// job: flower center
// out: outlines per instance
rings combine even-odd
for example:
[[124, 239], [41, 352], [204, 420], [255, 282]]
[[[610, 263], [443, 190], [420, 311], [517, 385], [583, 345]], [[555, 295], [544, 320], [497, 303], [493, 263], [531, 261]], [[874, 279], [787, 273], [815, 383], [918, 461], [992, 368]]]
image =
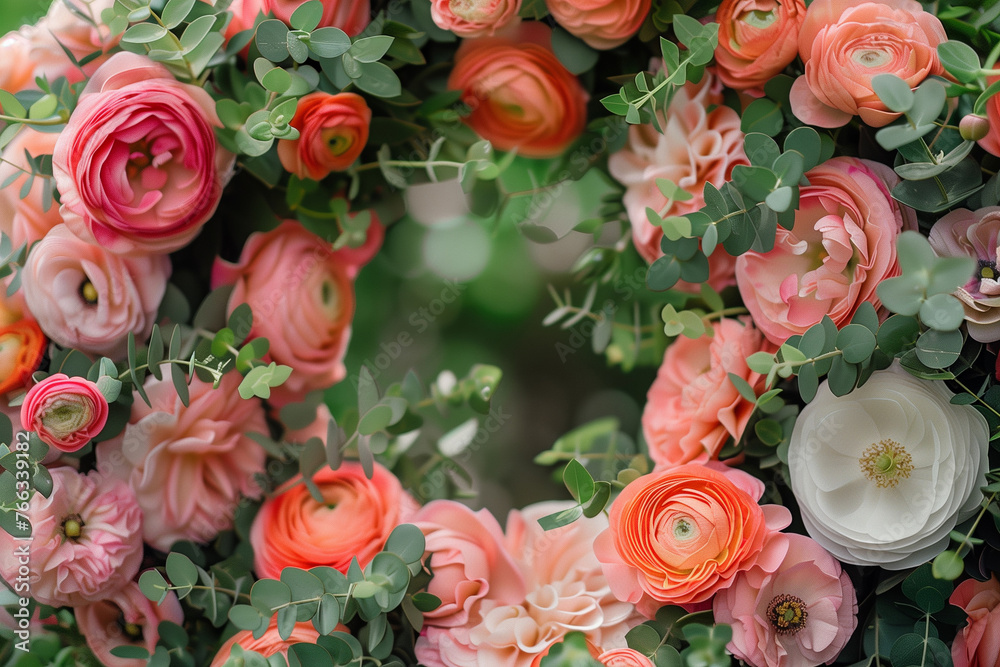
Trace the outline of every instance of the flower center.
[[124, 634], [133, 640], [137, 640], [142, 639], [143, 634], [141, 625], [124, 621], [124, 617], [121, 622], [121, 626]]
[[79, 288], [79, 292], [81, 296], [88, 305], [95, 305], [98, 301], [99, 295], [97, 289], [89, 279], [85, 279], [81, 284]]
[[777, 14], [773, 11], [752, 10], [740, 16], [739, 20], [754, 28], [760, 29], [764, 29], [772, 25], [777, 19]]
[[72, 514], [65, 518], [62, 525], [62, 530], [66, 538], [75, 540], [79, 539], [82, 534], [82, 529], [85, 524], [79, 514]]
[[674, 539], [683, 542], [696, 538], [699, 533], [697, 526], [686, 517], [679, 517], [674, 520], [671, 529]]
[[909, 478], [914, 468], [912, 461], [912, 457], [900, 443], [886, 439], [868, 447], [859, 460], [862, 471], [869, 480], [874, 481], [879, 488], [895, 488], [901, 480]]
[[994, 280], [997, 276], [997, 271], [996, 262], [984, 260], [979, 260], [978, 265], [978, 270], [977, 277], [982, 280], [985, 279]]
[[768, 620], [779, 635], [794, 634], [805, 627], [808, 614], [804, 601], [798, 597], [786, 594], [781, 594], [774, 597], [767, 607], [766, 615]]
[[449, 4], [450, 8], [455, 15], [462, 19], [469, 21], [476, 21], [481, 20], [487, 17], [488, 13], [483, 11], [483, 8], [474, 0], [452, 0]]
[[889, 62], [891, 58], [890, 54], [884, 51], [876, 49], [863, 49], [854, 52], [851, 57], [855, 62], [869, 68], [874, 68], [882, 66]]
[[53, 436], [60, 438], [70, 435], [87, 426], [93, 416], [93, 405], [86, 399], [77, 395], [74, 400], [67, 398], [56, 399], [40, 416], [42, 424]]

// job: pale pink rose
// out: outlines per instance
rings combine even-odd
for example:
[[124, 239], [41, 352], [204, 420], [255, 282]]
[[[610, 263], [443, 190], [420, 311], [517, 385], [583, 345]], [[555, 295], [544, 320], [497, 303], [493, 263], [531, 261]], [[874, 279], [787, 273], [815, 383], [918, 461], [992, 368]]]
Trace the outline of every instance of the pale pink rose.
[[607, 667], [654, 667], [654, 663], [645, 655], [631, 648], [623, 648], [603, 652], [598, 658], [601, 663]]
[[376, 464], [371, 480], [366, 476], [359, 462], [344, 462], [336, 471], [324, 466], [312, 478], [325, 502], [317, 502], [299, 478], [295, 478], [266, 500], [255, 517], [251, 530], [250, 542], [254, 550], [254, 569], [260, 578], [278, 578], [285, 567], [309, 568], [319, 566], [328, 566], [346, 573], [354, 556], [364, 568], [383, 547], [392, 530], [398, 525], [409, 521], [417, 509], [416, 502], [403, 489], [398, 479], [381, 465]]
[[131, 489], [122, 481], [104, 477], [95, 472], [83, 476], [67, 466], [50, 469], [54, 486], [48, 499], [36, 492], [31, 498], [26, 516], [31, 523], [32, 535], [29, 540], [19, 540], [0, 530], [0, 547], [5, 555], [0, 561], [0, 576], [12, 583], [19, 575], [19, 565], [28, 565], [31, 596], [40, 603], [55, 606], [77, 606], [107, 598], [129, 582], [137, 573], [142, 557], [141, 537], [143, 514]]
[[147, 255], [127, 256], [111, 254], [102, 248], [79, 239], [62, 223], [53, 228], [31, 249], [22, 274], [22, 289], [27, 307], [48, 337], [61, 345], [76, 348], [88, 354], [120, 358], [125, 356], [128, 334], [132, 333], [140, 343], [149, 337], [172, 268], [167, 257]]
[[35, 158], [52, 153], [59, 133], [43, 133], [24, 126], [3, 151], [3, 160], [0, 164], [0, 183], [5, 182], [16, 173], [21, 174], [4, 188], [0, 189], [0, 230], [10, 237], [15, 247], [40, 240], [50, 229], [62, 222], [58, 204], [51, 200], [48, 210], [43, 209], [43, 192], [47, 178], [35, 178], [26, 197], [20, 197], [21, 188], [28, 179], [29, 164], [25, 156], [25, 151]]
[[524, 599], [526, 591], [523, 577], [517, 564], [504, 546], [504, 536], [500, 525], [489, 511], [484, 509], [474, 512], [459, 502], [448, 500], [436, 500], [425, 505], [412, 517], [411, 522], [421, 529], [426, 539], [426, 551], [434, 576], [427, 591], [443, 600], [440, 607], [424, 614], [425, 624], [442, 627], [467, 625], [478, 609], [480, 602], [488, 600], [503, 604], [516, 604]]
[[996, 265], [1000, 257], [1000, 207], [993, 206], [979, 209], [974, 212], [964, 208], [951, 211], [938, 220], [931, 229], [928, 239], [936, 254], [942, 257], [970, 257], [978, 261], [974, 273], [967, 282], [954, 293], [963, 304], [968, 331], [972, 338], [981, 342], [992, 342], [1000, 339], [1000, 275]]
[[651, 618], [661, 605], [673, 604], [687, 607], [710, 600], [717, 592], [730, 586], [739, 573], [750, 569], [770, 555], [763, 547], [771, 534], [788, 526], [791, 521], [791, 513], [781, 505], [758, 506], [757, 502], [765, 491], [763, 483], [745, 472], [712, 461], [708, 464], [685, 464], [642, 476], [625, 487], [611, 505], [608, 529], [597, 537], [593, 547], [617, 599], [636, 604], [639, 611]]
[[519, 12], [522, 4], [521, 0], [431, 0], [431, 18], [437, 26], [464, 38], [492, 36], [502, 29], [516, 24], [520, 21]]
[[1000, 663], [1000, 584], [994, 573], [988, 581], [984, 582], [968, 579], [960, 583], [955, 589], [948, 600], [952, 605], [962, 608], [968, 616], [968, 625], [962, 628], [956, 637], [952, 646], [952, 657], [955, 667], [997, 667]]
[[75, 615], [80, 631], [84, 636], [90, 649], [105, 667], [140, 667], [146, 664], [145, 660], [120, 658], [111, 654], [111, 649], [120, 646], [140, 646], [153, 653], [159, 638], [158, 626], [161, 621], [168, 621], [180, 625], [185, 620], [176, 593], [170, 592], [161, 605], [149, 600], [134, 582], [130, 582], [107, 598], [75, 609]]
[[715, 622], [730, 624], [734, 637], [727, 647], [733, 654], [753, 667], [799, 667], [833, 663], [857, 627], [857, 599], [851, 580], [838, 561], [811, 538], [796, 534], [778, 534], [769, 546], [783, 555], [777, 568], [756, 567], [737, 576], [731, 586], [716, 595], [713, 602]]
[[913, 89], [929, 76], [944, 73], [935, 48], [947, 38], [941, 21], [914, 0], [816, 0], [810, 4], [798, 36], [799, 54], [805, 65], [805, 74], [796, 79], [790, 92], [791, 110], [800, 121], [821, 127], [840, 127], [857, 115], [870, 126], [881, 127], [901, 116], [887, 108], [873, 91], [871, 80], [878, 74], [889, 73], [900, 77]]
[[[66, 61], [66, 71], [64, 75], [72, 82], [80, 80], [93, 74], [106, 59], [108, 51], [118, 44], [120, 35], [112, 35], [108, 27], [101, 22], [101, 15], [104, 10], [113, 7], [115, 0], [58, 0], [51, 4], [45, 20], [45, 30], [57, 50]], [[98, 52], [105, 54], [85, 64], [81, 73], [65, 56], [62, 47], [70, 51], [76, 60], [80, 61]]]
[[98, 470], [127, 480], [134, 490], [145, 515], [142, 536], [154, 548], [165, 551], [177, 540], [207, 541], [221, 531], [231, 527], [234, 513], [242, 497], [258, 498], [262, 491], [254, 476], [264, 472], [266, 453], [248, 434], [269, 433], [261, 403], [257, 399], [243, 400], [236, 391], [241, 377], [233, 373], [225, 374], [217, 389], [195, 377], [189, 386], [189, 407], [183, 405], [167, 372], [162, 381], [149, 376], [143, 384], [152, 406], [139, 399], [133, 403], [131, 416], [121, 436], [97, 446]]
[[610, 49], [622, 44], [638, 31], [649, 13], [652, 4], [651, 0], [547, 0], [546, 4], [553, 17], [560, 26], [595, 49]]
[[[323, 12], [319, 27], [338, 27], [351, 36], [356, 36], [367, 26], [371, 18], [370, 0], [322, 0]], [[293, 12], [308, 0], [260, 0], [261, 9], [265, 14], [270, 13], [284, 22], [288, 23]]]
[[220, 125], [211, 96], [202, 88], [177, 81], [164, 66], [143, 56], [122, 52], [114, 55], [96, 71], [82, 92], [78, 104], [57, 141], [53, 156], [53, 173], [61, 195], [63, 219], [76, 236], [116, 253], [169, 253], [188, 244], [215, 211], [235, 157], [219, 146], [213, 130]]
[[346, 376], [343, 358], [350, 339], [351, 323], [355, 307], [353, 281], [359, 265], [352, 263], [356, 256], [345, 251], [333, 252], [331, 245], [294, 221], [286, 221], [272, 231], [252, 234], [244, 246], [238, 265], [217, 259], [212, 276], [212, 285], [234, 284], [228, 307], [230, 313], [240, 304], [249, 303], [253, 314], [252, 329], [237, 334], [265, 337], [270, 341], [269, 359], [292, 368], [293, 374], [284, 384], [272, 390], [271, 399], [278, 404], [301, 400], [308, 391], [328, 388]]
[[32, 26], [23, 26], [20, 30], [8, 32], [0, 40], [0, 60], [4, 65], [0, 70], [0, 88], [13, 93], [35, 87], [34, 78], [35, 67], [32, 57], [32, 43], [31, 36], [37, 29]]
[[917, 228], [914, 211], [892, 199], [889, 189], [900, 181], [891, 168], [876, 162], [848, 157], [836, 157], [805, 173], [811, 185], [802, 187], [793, 230], [778, 228], [773, 250], [765, 254], [749, 251], [737, 258], [737, 281], [743, 300], [759, 329], [775, 344], [781, 344], [792, 335], [801, 334], [828, 314], [838, 327], [846, 325], [862, 303], [870, 302], [877, 308], [882, 307], [875, 290], [881, 281], [899, 274], [894, 241], [901, 231]]
[[[668, 201], [656, 185], [657, 178], [668, 179], [693, 196], [689, 201], [675, 201], [664, 215], [685, 215], [704, 207], [703, 191], [706, 181], [718, 187], [728, 181], [735, 166], [749, 164], [743, 150], [744, 135], [740, 129], [740, 116], [722, 103], [721, 89], [716, 81], [708, 78], [698, 86], [689, 84], [677, 92], [661, 121], [664, 132], [660, 133], [651, 124], [630, 126], [626, 146], [609, 157], [609, 173], [626, 187], [623, 201], [632, 225], [634, 246], [648, 263], [663, 255], [660, 246], [663, 229], [650, 223], [646, 214], [647, 206], [661, 214]], [[734, 283], [734, 259], [720, 247], [709, 257], [710, 271], [709, 284], [718, 290]]]
[[[266, 658], [276, 654], [287, 656], [288, 650], [291, 645], [297, 643], [307, 643], [314, 644], [320, 635], [311, 622], [296, 622], [288, 639], [282, 639], [278, 630], [276, 614], [267, 629], [261, 637], [254, 639], [252, 631], [241, 631], [236, 633], [220, 647], [209, 667], [222, 667], [229, 658], [233, 646], [238, 644], [244, 649], [259, 653]], [[339, 624], [334, 630], [346, 633], [347, 628]]]
[[745, 380], [756, 390], [762, 385], [762, 376], [750, 370], [745, 360], [749, 355], [762, 350], [766, 341], [748, 320], [745, 324], [733, 319], [722, 319], [712, 325], [713, 335], [692, 339], [681, 336], [668, 347], [655, 381], [649, 390], [642, 420], [643, 432], [650, 454], [658, 469], [690, 462], [704, 462], [717, 457], [729, 437], [739, 440], [755, 408], [754, 403], [742, 397], [728, 377], [730, 372]]
[[74, 452], [86, 445], [102, 430], [107, 420], [109, 409], [107, 401], [96, 384], [82, 377], [70, 377], [58, 372], [40, 381], [29, 390], [21, 406], [20, 421], [36, 434], [43, 442], [63, 452]]

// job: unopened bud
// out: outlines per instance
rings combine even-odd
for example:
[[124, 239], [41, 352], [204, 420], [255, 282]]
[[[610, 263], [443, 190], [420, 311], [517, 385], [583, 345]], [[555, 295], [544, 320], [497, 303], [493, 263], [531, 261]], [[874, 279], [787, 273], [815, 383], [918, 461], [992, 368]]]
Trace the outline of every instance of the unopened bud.
[[985, 117], [973, 114], [970, 114], [963, 117], [960, 122], [959, 127], [961, 137], [965, 140], [977, 141], [986, 137], [990, 130], [990, 121]]

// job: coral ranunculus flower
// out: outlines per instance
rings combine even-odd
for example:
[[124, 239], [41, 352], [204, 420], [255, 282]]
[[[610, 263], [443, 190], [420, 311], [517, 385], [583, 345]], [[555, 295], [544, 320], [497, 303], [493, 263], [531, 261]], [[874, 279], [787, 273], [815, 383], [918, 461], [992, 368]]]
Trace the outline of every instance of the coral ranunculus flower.
[[22, 319], [0, 328], [0, 396], [28, 385], [32, 374], [39, 366], [48, 341], [36, 323], [29, 319]]
[[731, 372], [756, 387], [763, 377], [747, 368], [746, 357], [761, 350], [765, 339], [750, 323], [745, 325], [734, 319], [722, 319], [713, 325], [713, 335], [694, 339], [679, 337], [668, 347], [656, 379], [650, 389], [642, 418], [643, 433], [651, 456], [659, 469], [691, 462], [702, 462], [718, 458], [718, 454], [729, 437], [739, 439], [755, 408], [754, 403], [743, 398], [727, 376]]
[[960, 583], [955, 589], [948, 600], [952, 605], [962, 608], [968, 616], [968, 624], [959, 631], [952, 646], [952, 657], [955, 667], [995, 667], [1000, 661], [1000, 583], [993, 573], [989, 580], [984, 582], [968, 579]]
[[914, 0], [815, 0], [809, 7], [798, 38], [799, 54], [805, 64], [805, 74], [794, 81], [790, 96], [792, 111], [800, 121], [821, 127], [840, 127], [857, 115], [870, 126], [881, 127], [901, 116], [887, 108], [872, 89], [871, 79], [878, 74], [889, 73], [901, 77], [912, 89], [929, 76], [944, 73], [936, 51], [938, 44], [948, 40], [941, 21]]
[[631, 648], [621, 648], [603, 652], [598, 656], [598, 660], [606, 667], [654, 667], [654, 664], [648, 657], [636, 650]]
[[595, 49], [610, 49], [622, 44], [638, 31], [649, 12], [652, 4], [652, 0], [547, 0], [546, 4], [553, 17], [560, 26]]
[[857, 627], [857, 598], [851, 580], [838, 561], [811, 538], [796, 534], [777, 534], [765, 548], [781, 551], [782, 559], [774, 569], [755, 567], [737, 576], [732, 586], [718, 593], [713, 600], [714, 621], [732, 626], [733, 638], [728, 647], [733, 654], [753, 667], [801, 667], [832, 663]]
[[[372, 16], [369, 0], [323, 0], [322, 4], [323, 10], [319, 27], [338, 27], [351, 36], [357, 36], [368, 24]], [[278, 19], [288, 23], [295, 10], [308, 0], [259, 0], [261, 11], [265, 14], [272, 13]], [[250, 16], [250, 23], [252, 26], [253, 16]]]
[[522, 4], [521, 0], [431, 0], [431, 18], [437, 26], [464, 38], [491, 36], [506, 27], [515, 25], [520, 21], [519, 12]]
[[[297, 643], [304, 643], [315, 644], [320, 635], [311, 622], [298, 622], [294, 625], [291, 633], [286, 639], [282, 639], [278, 627], [276, 614], [272, 619], [267, 629], [261, 637], [255, 639], [252, 632], [246, 630], [238, 632], [222, 645], [211, 662], [209, 667], [221, 667], [225, 665], [230, 656], [233, 647], [238, 644], [245, 650], [253, 651], [260, 654], [266, 658], [276, 654], [286, 656], [291, 645]], [[339, 624], [334, 631], [347, 632], [347, 628]]]
[[868, 300], [877, 308], [882, 307], [875, 290], [881, 281], [899, 274], [895, 245], [896, 238], [903, 230], [916, 228], [915, 211], [892, 200], [890, 188], [900, 181], [891, 168], [876, 162], [848, 157], [835, 157], [805, 173], [811, 185], [802, 187], [793, 229], [778, 228], [774, 247], [768, 254], [749, 251], [736, 259], [736, 274], [740, 293], [758, 328], [775, 344], [781, 344], [793, 335], [801, 334], [828, 315], [840, 328], [848, 323], [860, 305]]
[[211, 96], [202, 88], [177, 81], [164, 66], [143, 56], [122, 52], [111, 57], [89, 81], [53, 151], [53, 174], [61, 196], [63, 220], [78, 237], [115, 253], [139, 254], [172, 252], [190, 243], [215, 211], [235, 157], [219, 146], [214, 131], [220, 125]]
[[719, 25], [718, 47], [715, 52], [716, 70], [719, 77], [726, 85], [737, 90], [750, 89], [762, 89], [765, 83], [791, 63], [798, 54], [798, 33], [807, 13], [804, 0], [724, 0], [715, 13], [715, 20]]
[[86, 445], [102, 430], [108, 418], [109, 408], [107, 401], [96, 384], [82, 377], [69, 377], [62, 373], [49, 376], [31, 388], [22, 402], [20, 420], [25, 429], [35, 431], [42, 441], [63, 452], [74, 452]]
[[464, 120], [473, 130], [499, 150], [516, 150], [524, 156], [544, 158], [557, 156], [582, 133], [585, 126], [587, 95], [577, 78], [564, 67], [551, 50], [551, 31], [541, 23], [520, 24], [516, 31], [502, 36], [465, 40], [456, 53], [454, 66], [448, 80], [448, 89], [462, 91], [462, 100], [472, 111]]
[[769, 534], [788, 525], [791, 519], [788, 509], [777, 505], [759, 506], [757, 500], [763, 492], [763, 484], [748, 474], [734, 469], [722, 470], [699, 464], [688, 464], [646, 475], [629, 484], [613, 502], [610, 513], [610, 527], [597, 538], [594, 548], [614, 593], [620, 599], [637, 605], [640, 611], [651, 617], [662, 604], [686, 605], [707, 601], [718, 591], [731, 585], [735, 576], [755, 565]]
[[383, 547], [391, 531], [399, 524], [410, 520], [417, 508], [414, 500], [403, 489], [398, 479], [382, 466], [376, 463], [372, 478], [368, 479], [358, 462], [346, 462], [336, 470], [325, 467], [312, 477], [324, 500], [317, 503], [300, 479], [293, 480], [281, 491], [265, 501], [253, 522], [250, 538], [254, 551], [254, 565], [257, 575], [262, 578], [279, 578], [282, 569], [289, 566], [307, 569], [317, 566], [328, 566], [346, 573], [354, 556], [363, 568]]
[[353, 93], [330, 94], [318, 91], [305, 96], [299, 101], [291, 126], [300, 131], [300, 138], [293, 140], [279, 140], [278, 145], [278, 155], [283, 167], [301, 179], [321, 180], [332, 172], [345, 170], [353, 164], [362, 151], [367, 141], [372, 113], [362, 97]]

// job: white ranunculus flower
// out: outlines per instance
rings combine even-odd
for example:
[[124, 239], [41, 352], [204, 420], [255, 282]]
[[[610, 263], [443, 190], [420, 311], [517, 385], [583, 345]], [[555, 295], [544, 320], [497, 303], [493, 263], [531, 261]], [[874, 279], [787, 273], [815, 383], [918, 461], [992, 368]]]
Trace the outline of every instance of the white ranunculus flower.
[[791, 486], [809, 534], [841, 561], [859, 565], [877, 565], [894, 570], [920, 565], [948, 547], [950, 530], [977, 510], [988, 465], [988, 426], [983, 416], [971, 406], [950, 404], [952, 394], [942, 383], [914, 378], [896, 363], [887, 370], [874, 373], [866, 384], [845, 396], [836, 398], [824, 381], [813, 401], [804, 408], [794, 427], [788, 454]]

